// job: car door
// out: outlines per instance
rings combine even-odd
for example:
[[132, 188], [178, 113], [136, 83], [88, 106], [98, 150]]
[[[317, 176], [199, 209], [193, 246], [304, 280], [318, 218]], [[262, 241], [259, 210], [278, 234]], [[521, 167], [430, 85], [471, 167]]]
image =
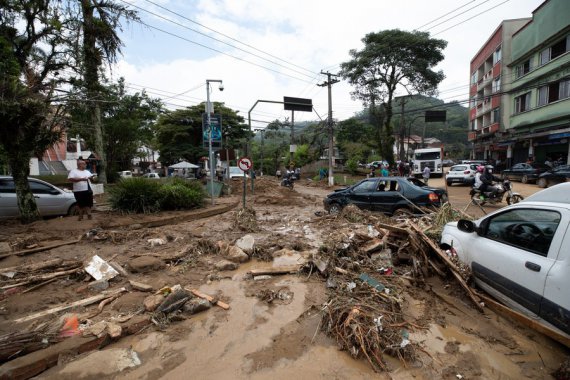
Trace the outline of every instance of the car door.
[[488, 286], [501, 293], [534, 313], [538, 315], [548, 273], [554, 262], [557, 252], [557, 248], [550, 249], [555, 234], [561, 219], [560, 213], [555, 210], [520, 207], [507, 210], [493, 215], [485, 220], [480, 224], [482, 236], [474, 240], [469, 248], [472, 272], [478, 283], [484, 287]]
[[19, 211], [17, 202], [17, 198], [13, 179], [9, 178], [2, 178], [0, 181], [0, 217], [4, 218], [17, 217], [19, 216]]
[[399, 183], [399, 181], [395, 179], [389, 180], [379, 180], [378, 185], [375, 190], [371, 195], [372, 210], [387, 213], [392, 213], [394, 209], [396, 204], [402, 200], [401, 193], [401, 189]]
[[522, 177], [522, 173], [524, 169], [525, 164], [520, 163], [515, 165], [514, 165], [508, 174], [509, 179], [516, 180], [520, 180]]
[[30, 188], [33, 194], [39, 211], [41, 216], [55, 215], [59, 215], [67, 213], [65, 209], [66, 201], [59, 190], [50, 185], [30, 179], [29, 182]]
[[570, 177], [570, 166], [560, 166], [553, 170], [552, 169], [551, 175], [547, 177], [548, 183], [549, 186], [564, 182], [566, 182]]
[[346, 196], [349, 204], [351, 203], [362, 209], [373, 210], [373, 206], [371, 198], [372, 194], [376, 191], [378, 184], [378, 180], [374, 179], [369, 179], [363, 181], [355, 186], [350, 190]]

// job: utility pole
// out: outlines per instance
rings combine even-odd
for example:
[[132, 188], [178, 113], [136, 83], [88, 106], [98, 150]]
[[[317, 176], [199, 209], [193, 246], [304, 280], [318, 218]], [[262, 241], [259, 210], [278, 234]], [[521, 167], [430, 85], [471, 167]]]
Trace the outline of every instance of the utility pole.
[[405, 97], [401, 97], [401, 106], [400, 127], [400, 131], [399, 136], [400, 134], [399, 145], [399, 157], [400, 161], [405, 161], [405, 157], [404, 140], [406, 130], [405, 125]]
[[323, 83], [317, 85], [322, 87], [327, 86], [328, 88], [328, 121], [327, 119], [329, 138], [329, 143], [328, 166], [328, 182], [329, 186], [334, 186], [334, 178], [333, 174], [334, 160], [333, 156], [334, 152], [334, 140], [332, 102], [332, 85], [340, 81], [337, 79], [332, 79], [333, 76], [338, 78], [338, 75], [325, 72], [321, 71], [321, 74], [327, 75], [327, 81]]

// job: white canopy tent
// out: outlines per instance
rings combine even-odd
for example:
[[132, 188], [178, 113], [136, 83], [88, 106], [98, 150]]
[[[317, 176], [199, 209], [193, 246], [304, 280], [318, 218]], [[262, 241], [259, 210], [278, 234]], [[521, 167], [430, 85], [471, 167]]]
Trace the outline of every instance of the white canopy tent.
[[185, 161], [182, 161], [173, 165], [169, 166], [169, 168], [176, 169], [195, 169], [200, 167], [196, 165]]

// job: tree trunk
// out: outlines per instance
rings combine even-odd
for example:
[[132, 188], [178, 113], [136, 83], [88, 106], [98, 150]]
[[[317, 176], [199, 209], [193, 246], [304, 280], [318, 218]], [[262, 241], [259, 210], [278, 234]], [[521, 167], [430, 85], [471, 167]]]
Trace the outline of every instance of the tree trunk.
[[393, 146], [394, 144], [393, 129], [391, 123], [393, 113], [392, 106], [392, 92], [390, 92], [388, 96], [388, 101], [385, 105], [386, 113], [385, 123], [384, 134], [382, 141], [383, 149], [383, 159], [389, 162], [389, 164], [393, 164], [394, 160]]
[[100, 86], [98, 74], [98, 70], [102, 60], [101, 53], [96, 45], [97, 37], [97, 29], [94, 18], [94, 7], [90, 0], [81, 0], [81, 4], [83, 16], [83, 31], [84, 35], [83, 48], [84, 78], [93, 132], [94, 150], [98, 157], [99, 161], [98, 167], [99, 175], [98, 181], [103, 184], [107, 184], [107, 166], [106, 155], [103, 143], [103, 134], [101, 122], [101, 114], [99, 101], [100, 97]]
[[33, 194], [30, 189], [28, 181], [29, 169], [29, 165], [31, 154], [23, 154], [26, 152], [17, 152], [17, 153], [9, 155], [9, 163], [12, 170], [12, 175], [14, 180], [18, 202], [18, 206], [20, 213], [20, 219], [23, 224], [27, 224], [40, 219], [40, 215]]

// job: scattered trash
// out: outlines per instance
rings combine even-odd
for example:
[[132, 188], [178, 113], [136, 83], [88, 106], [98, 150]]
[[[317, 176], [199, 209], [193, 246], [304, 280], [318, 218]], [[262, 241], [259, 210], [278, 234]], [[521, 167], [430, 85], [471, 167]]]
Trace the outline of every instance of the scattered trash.
[[166, 242], [164, 239], [158, 238], [151, 238], [153, 239], [148, 239], [147, 242], [152, 246], [150, 247], [160, 246], [166, 244]]
[[79, 334], [80, 333], [79, 328], [79, 323], [77, 315], [72, 316], [64, 319], [64, 323], [59, 333], [59, 337], [64, 338], [74, 336]]
[[96, 280], [101, 280], [103, 279], [108, 280], [115, 277], [120, 274], [110, 265], [107, 262], [97, 255], [94, 255], [84, 269], [89, 274]]
[[350, 283], [347, 283], [347, 289], [349, 292], [356, 288], [356, 283], [352, 282], [348, 282]]
[[254, 281], [267, 280], [274, 278], [270, 275], [260, 275], [258, 276], [253, 276]]

